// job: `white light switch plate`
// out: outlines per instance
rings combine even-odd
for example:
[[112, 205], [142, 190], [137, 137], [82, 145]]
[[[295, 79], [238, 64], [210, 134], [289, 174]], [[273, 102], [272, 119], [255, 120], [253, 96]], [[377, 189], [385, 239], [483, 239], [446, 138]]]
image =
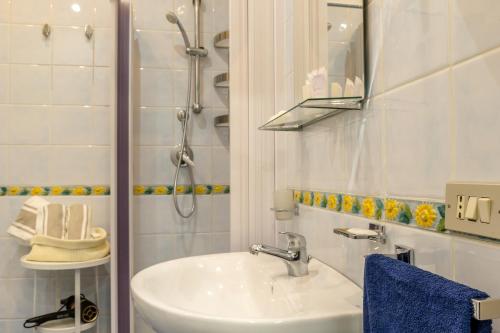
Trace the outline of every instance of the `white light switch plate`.
[[[486, 183], [453, 182], [446, 185], [446, 212], [445, 225], [446, 229], [498, 239], [500, 239], [500, 184]], [[470, 197], [483, 198], [491, 198], [491, 214], [490, 223], [482, 223], [479, 218], [475, 221], [470, 221], [466, 219], [459, 219], [457, 212], [459, 204], [457, 200], [463, 196], [466, 207]]]

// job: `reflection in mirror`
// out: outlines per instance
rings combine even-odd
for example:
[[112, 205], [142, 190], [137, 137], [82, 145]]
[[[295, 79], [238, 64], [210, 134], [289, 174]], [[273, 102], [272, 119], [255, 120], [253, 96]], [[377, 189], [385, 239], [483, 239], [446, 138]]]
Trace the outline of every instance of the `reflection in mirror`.
[[353, 4], [347, 1], [328, 1], [327, 6], [327, 22], [326, 27], [327, 31], [328, 55], [328, 80], [331, 97], [348, 97], [357, 96], [363, 98], [365, 93], [364, 84], [364, 59], [363, 36], [363, 9], [361, 5]]

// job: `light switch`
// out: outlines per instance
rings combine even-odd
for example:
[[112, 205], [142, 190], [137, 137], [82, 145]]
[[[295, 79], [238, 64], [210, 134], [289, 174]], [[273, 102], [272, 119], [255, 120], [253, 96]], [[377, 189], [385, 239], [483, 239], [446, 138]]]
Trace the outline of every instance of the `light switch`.
[[478, 197], [469, 197], [467, 204], [467, 206], [465, 216], [467, 220], [472, 221], [477, 221], [477, 217], [478, 207], [477, 208], [478, 202]]
[[486, 223], [490, 223], [491, 215], [491, 199], [489, 198], [479, 198], [478, 201], [479, 218], [481, 222]]

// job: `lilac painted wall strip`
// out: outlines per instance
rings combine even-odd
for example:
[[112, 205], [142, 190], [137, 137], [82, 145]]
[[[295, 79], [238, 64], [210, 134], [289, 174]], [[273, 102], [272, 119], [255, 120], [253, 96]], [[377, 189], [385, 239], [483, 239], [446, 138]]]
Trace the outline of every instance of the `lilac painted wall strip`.
[[117, 230], [115, 231], [117, 234], [117, 273], [117, 310], [118, 318], [113, 318], [117, 324], [117, 331], [121, 333], [130, 333], [130, 280], [129, 225], [130, 221], [129, 210], [130, 206], [129, 197], [130, 190], [129, 177], [129, 163], [130, 159], [129, 152], [129, 85], [130, 15], [130, 3], [124, 0], [120, 0], [118, 7], [118, 44], [117, 61], [118, 65], [117, 76], [117, 161], [117, 198]]

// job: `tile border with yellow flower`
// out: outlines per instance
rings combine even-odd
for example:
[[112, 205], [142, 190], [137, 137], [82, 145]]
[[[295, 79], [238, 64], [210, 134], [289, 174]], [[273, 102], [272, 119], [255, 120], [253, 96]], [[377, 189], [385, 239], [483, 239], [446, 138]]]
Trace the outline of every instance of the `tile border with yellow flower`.
[[423, 229], [441, 232], [445, 231], [444, 223], [445, 213], [445, 206], [443, 202], [437, 202], [417, 200], [401, 199], [389, 197], [385, 198], [373, 196], [366, 196], [343, 193], [302, 190], [294, 189], [294, 198], [295, 202], [312, 207], [330, 210], [345, 214], [354, 215], [379, 221], [387, 221], [412, 226]]
[[[134, 195], [138, 196], [157, 195], [172, 195], [174, 191], [174, 185], [134, 185]], [[212, 184], [214, 185], [206, 184], [197, 184], [194, 188], [194, 193], [200, 195], [226, 194], [230, 193], [230, 186], [226, 185]], [[193, 191], [192, 185], [178, 185], [176, 189], [176, 193], [181, 195], [186, 194], [191, 194]]]
[[105, 196], [110, 195], [110, 186], [106, 185], [65, 185], [43, 186], [29, 186], [7, 185], [5, 186], [0, 186], [0, 197], [3, 196]]
[[[42, 186], [0, 185], [0, 197], [15, 196], [106, 196], [110, 195], [110, 185], [64, 185]], [[134, 195], [172, 195], [174, 187], [173, 185], [134, 185]], [[197, 184], [194, 189], [195, 193], [199, 195], [222, 194], [226, 194], [230, 193], [230, 186], [217, 184]], [[190, 194], [193, 190], [192, 186], [188, 185], [178, 185], [176, 190], [178, 194]]]

